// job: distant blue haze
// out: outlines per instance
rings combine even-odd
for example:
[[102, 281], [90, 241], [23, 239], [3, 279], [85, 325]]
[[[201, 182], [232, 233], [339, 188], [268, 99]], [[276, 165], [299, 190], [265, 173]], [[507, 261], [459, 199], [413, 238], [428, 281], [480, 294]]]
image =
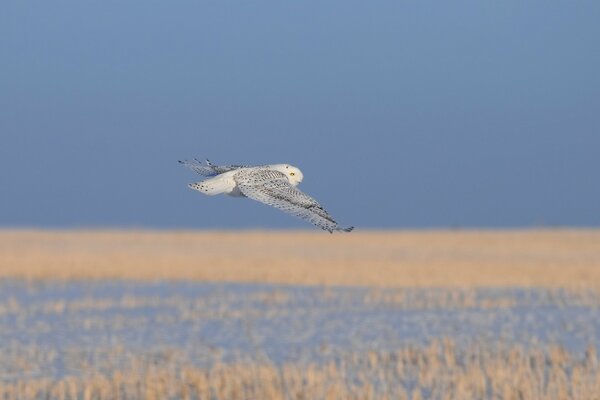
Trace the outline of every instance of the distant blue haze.
[[178, 158], [207, 157], [216, 163], [291, 163], [301, 168], [306, 176], [301, 188], [318, 199], [343, 224], [364, 228], [455, 227], [600, 226], [600, 2], [596, 1], [285, 1], [30, 1], [6, 0], [0, 6], [0, 227], [101, 227], [110, 226], [178, 228], [310, 228], [307, 224], [249, 200], [205, 197], [185, 186], [199, 177], [177, 164]]

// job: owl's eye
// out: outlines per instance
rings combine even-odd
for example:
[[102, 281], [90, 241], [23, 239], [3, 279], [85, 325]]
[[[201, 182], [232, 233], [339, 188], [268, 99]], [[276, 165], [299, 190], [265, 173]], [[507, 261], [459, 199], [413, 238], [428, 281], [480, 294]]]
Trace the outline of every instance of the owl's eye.
[[290, 176], [294, 176], [296, 174], [294, 172], [290, 172]]

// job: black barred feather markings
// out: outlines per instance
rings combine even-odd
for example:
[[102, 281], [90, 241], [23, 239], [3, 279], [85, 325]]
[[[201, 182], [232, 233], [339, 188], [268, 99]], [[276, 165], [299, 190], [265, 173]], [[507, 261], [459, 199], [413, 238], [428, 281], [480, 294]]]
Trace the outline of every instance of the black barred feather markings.
[[[313, 198], [296, 188], [302, 178], [301, 170], [286, 164], [251, 166], [238, 165], [218, 166], [213, 164], [208, 160], [203, 164], [195, 158], [194, 161], [178, 161], [183, 165], [210, 179], [188, 185], [191, 188], [207, 194], [217, 194], [222, 193], [246, 197], [276, 208], [289, 214], [305, 220], [318, 227], [331, 233], [335, 231], [351, 232], [354, 228], [353, 226], [345, 228], [340, 226], [326, 210]], [[228, 187], [229, 192], [225, 191], [220, 187]]]

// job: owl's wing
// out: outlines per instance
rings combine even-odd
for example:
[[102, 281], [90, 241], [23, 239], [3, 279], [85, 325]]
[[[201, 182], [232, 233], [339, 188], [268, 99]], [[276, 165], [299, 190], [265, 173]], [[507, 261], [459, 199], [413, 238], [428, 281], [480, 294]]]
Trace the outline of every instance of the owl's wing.
[[308, 221], [316, 226], [332, 233], [334, 231], [343, 231], [350, 232], [354, 227], [344, 228], [340, 227], [336, 221], [329, 215], [317, 201], [290, 184], [285, 174], [275, 170], [259, 168], [252, 168], [243, 170], [235, 174], [234, 178], [241, 192], [246, 196], [252, 199], [279, 209], [287, 213]]
[[180, 163], [196, 172], [197, 173], [204, 176], [209, 177], [215, 176], [223, 173], [242, 168], [247, 167], [242, 165], [233, 165], [219, 166], [212, 164], [208, 159], [204, 165], [199, 160], [195, 159], [191, 161], [186, 160], [182, 161], [180, 159], [179, 163]]

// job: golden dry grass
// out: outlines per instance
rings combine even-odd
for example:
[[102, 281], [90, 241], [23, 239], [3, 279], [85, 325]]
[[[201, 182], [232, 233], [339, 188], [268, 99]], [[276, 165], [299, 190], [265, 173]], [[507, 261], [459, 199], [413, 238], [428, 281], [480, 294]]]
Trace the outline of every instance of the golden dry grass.
[[333, 235], [316, 232], [271, 232], [149, 231], [78, 231], [0, 230], [0, 278], [48, 279], [61, 280], [90, 279], [183, 280], [253, 282], [295, 284], [360, 285], [387, 287], [412, 286], [454, 286], [458, 287], [493, 286], [600, 287], [600, 230], [450, 231], [372, 231]]
[[29, 400], [40, 399], [72, 400], [79, 399], [184, 399], [188, 400], [253, 399], [269, 400], [324, 399], [388, 400], [395, 399], [486, 399], [592, 400], [600, 398], [600, 372], [595, 348], [589, 348], [583, 358], [575, 358], [560, 347], [553, 347], [547, 352], [540, 349], [527, 349], [517, 346], [475, 344], [464, 352], [458, 351], [452, 339], [435, 340], [427, 347], [408, 346], [389, 352], [351, 353], [336, 362], [321, 364], [287, 364], [280, 366], [259, 361], [250, 363], [219, 364], [206, 368], [194, 366], [175, 366], [168, 357], [158, 363], [142, 359], [132, 360], [132, 367], [105, 373], [83, 367], [79, 376], [70, 376], [54, 380], [29, 378], [0, 382], [0, 398]]
[[[293, 317], [326, 303], [323, 299], [296, 311], [289, 293], [281, 288], [259, 290], [248, 297], [261, 303], [256, 309], [236, 306], [238, 298], [226, 293], [210, 298], [123, 294], [116, 297], [59, 297], [40, 301], [9, 295], [0, 302], [0, 334], [12, 341], [0, 344], [0, 399], [315, 399], [600, 399], [600, 368], [597, 358], [594, 324], [576, 316], [557, 331], [543, 331], [555, 339], [515, 342], [504, 324], [504, 339], [475, 335], [465, 342], [440, 332], [428, 345], [405, 342], [386, 349], [354, 346], [323, 362], [307, 360], [280, 364], [261, 356], [262, 350], [225, 363], [219, 348], [198, 349], [196, 356], [216, 357], [207, 365], [187, 354], [191, 348], [151, 341], [144, 350], [118, 341], [105, 347], [85, 342], [64, 347], [15, 340], [21, 331], [24, 339], [40, 330], [50, 334], [103, 338], [95, 332], [112, 332], [118, 339], [119, 333], [144, 324], [175, 324], [180, 317], [199, 330], [203, 321], [224, 319], [254, 321], [285, 316]], [[130, 280], [194, 280], [198, 281], [372, 286], [372, 290], [360, 291], [357, 298], [343, 297], [349, 305], [334, 302], [338, 307], [399, 310], [456, 309], [482, 309], [507, 315], [511, 307], [575, 307], [597, 310], [600, 285], [600, 230], [444, 231], [355, 232], [345, 235], [330, 235], [319, 232], [230, 232], [71, 230], [64, 231], [0, 230], [0, 279], [55, 280], [125, 279]], [[491, 296], [482, 296], [478, 287], [509, 287], [556, 288], [540, 298], [523, 296], [501, 289]], [[554, 345], [572, 337], [590, 344], [584, 355]], [[310, 296], [329, 298], [339, 289], [325, 287]], [[153, 309], [152, 316], [129, 314], [129, 310]], [[32, 293], [43, 285], [24, 285]], [[447, 287], [443, 289], [416, 289], [412, 287]]]

